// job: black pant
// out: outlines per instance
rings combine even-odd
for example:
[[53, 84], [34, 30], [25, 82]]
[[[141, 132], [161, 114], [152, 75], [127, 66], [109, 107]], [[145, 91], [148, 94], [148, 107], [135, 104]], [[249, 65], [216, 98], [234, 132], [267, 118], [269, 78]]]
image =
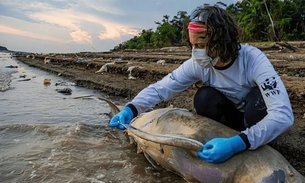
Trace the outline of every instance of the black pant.
[[265, 103], [258, 87], [253, 88], [245, 97], [245, 103], [244, 112], [240, 112], [235, 106], [233, 102], [232, 102], [223, 94], [214, 88], [208, 86], [204, 86], [199, 88], [194, 97], [194, 106], [196, 110], [197, 114], [213, 119], [229, 127], [239, 131], [243, 130], [255, 124], [265, 117], [267, 113], [266, 108], [267, 110]]

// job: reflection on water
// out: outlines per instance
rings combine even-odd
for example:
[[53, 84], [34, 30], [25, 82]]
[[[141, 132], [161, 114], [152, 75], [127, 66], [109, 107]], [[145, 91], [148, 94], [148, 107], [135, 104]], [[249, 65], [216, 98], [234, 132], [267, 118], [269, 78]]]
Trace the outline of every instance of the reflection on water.
[[[68, 86], [73, 90], [72, 95], [63, 95], [54, 90], [65, 86], [55, 86], [56, 82], [64, 79], [54, 75], [29, 67], [10, 58], [9, 54], [0, 53], [0, 87], [7, 86], [6, 91], [0, 93], [0, 182], [90, 182], [180, 182], [186, 182], [179, 177], [165, 170], [159, 171], [155, 170], [141, 154], [136, 154], [136, 146], [130, 143], [124, 132], [106, 127], [109, 119], [105, 114], [110, 111], [108, 104], [89, 98], [77, 98], [81, 96], [102, 96], [99, 92], [75, 86]], [[51, 78], [51, 85], [47, 86], [43, 85], [44, 78]], [[4, 65], [18, 65], [18, 68], [7, 69]], [[30, 81], [19, 81], [24, 74]]]

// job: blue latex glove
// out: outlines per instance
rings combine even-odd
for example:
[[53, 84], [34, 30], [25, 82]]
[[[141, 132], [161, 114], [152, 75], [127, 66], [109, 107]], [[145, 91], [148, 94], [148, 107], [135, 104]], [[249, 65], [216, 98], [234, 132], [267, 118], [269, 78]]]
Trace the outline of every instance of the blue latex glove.
[[114, 116], [112, 118], [109, 123], [109, 127], [116, 127], [122, 130], [126, 129], [125, 128], [122, 124], [129, 124], [134, 117], [134, 115], [130, 107], [126, 106], [121, 110], [121, 111]]
[[239, 135], [238, 135], [228, 138], [215, 138], [207, 142], [204, 146], [202, 151], [198, 151], [197, 154], [199, 157], [211, 163], [221, 163], [227, 160], [235, 154], [240, 152], [246, 149], [246, 145], [242, 139]]

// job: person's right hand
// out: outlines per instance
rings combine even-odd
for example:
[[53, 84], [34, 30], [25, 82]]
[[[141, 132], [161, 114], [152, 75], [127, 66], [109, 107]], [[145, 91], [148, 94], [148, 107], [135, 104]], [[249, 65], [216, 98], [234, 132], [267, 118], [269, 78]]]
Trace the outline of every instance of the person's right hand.
[[129, 124], [134, 117], [134, 115], [130, 107], [126, 106], [121, 110], [121, 111], [114, 116], [112, 118], [109, 123], [109, 127], [116, 127], [121, 130], [123, 130], [126, 128], [121, 124]]

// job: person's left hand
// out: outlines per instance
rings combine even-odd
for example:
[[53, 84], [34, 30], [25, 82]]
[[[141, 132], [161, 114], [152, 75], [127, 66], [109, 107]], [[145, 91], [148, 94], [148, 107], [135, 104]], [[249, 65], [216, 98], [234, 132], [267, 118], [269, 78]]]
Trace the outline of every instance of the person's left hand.
[[198, 151], [197, 154], [199, 157], [211, 163], [221, 163], [227, 160], [232, 156], [235, 154], [240, 152], [246, 149], [246, 145], [239, 135], [238, 135], [228, 138], [215, 138], [207, 142], [204, 146], [202, 151]]

